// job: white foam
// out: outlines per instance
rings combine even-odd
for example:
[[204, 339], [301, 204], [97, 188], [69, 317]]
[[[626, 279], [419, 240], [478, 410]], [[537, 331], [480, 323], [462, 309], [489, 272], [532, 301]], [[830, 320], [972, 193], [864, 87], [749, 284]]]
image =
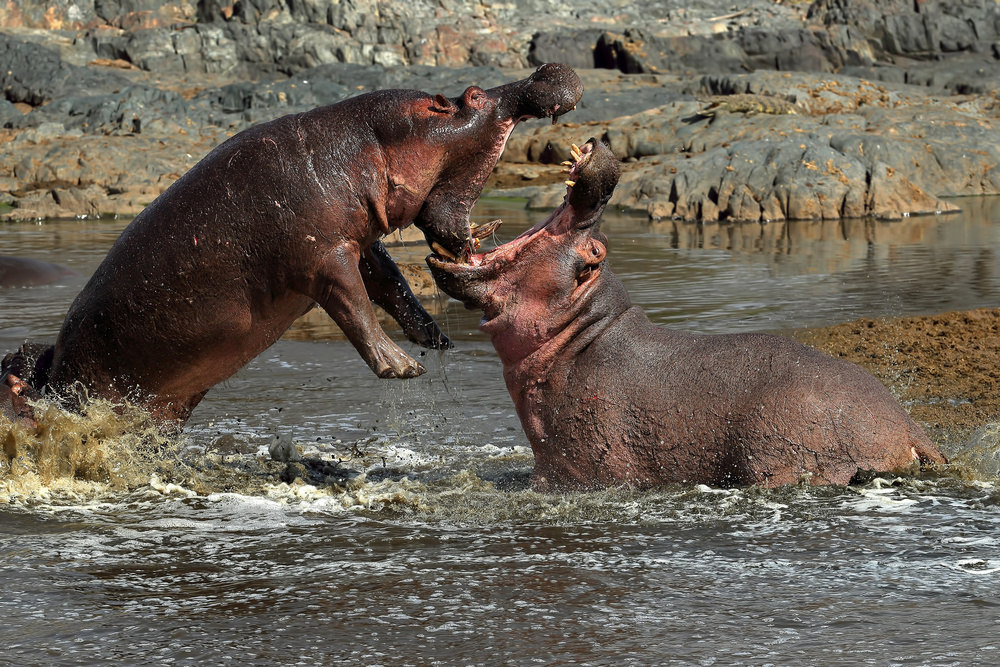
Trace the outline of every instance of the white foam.
[[973, 558], [969, 559], [964, 559], [951, 563], [945, 563], [945, 566], [953, 570], [974, 575], [987, 575], [1000, 573], [1000, 561]]
[[165, 483], [160, 480], [159, 476], [154, 473], [150, 478], [149, 487], [166, 496], [177, 496], [189, 498], [198, 496], [197, 492], [174, 483]]

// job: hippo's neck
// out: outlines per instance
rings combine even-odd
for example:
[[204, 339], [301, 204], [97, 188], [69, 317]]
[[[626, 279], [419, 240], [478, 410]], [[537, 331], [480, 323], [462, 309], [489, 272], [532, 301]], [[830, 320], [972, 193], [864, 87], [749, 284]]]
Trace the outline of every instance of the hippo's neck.
[[504, 358], [504, 378], [527, 436], [532, 442], [546, 436], [546, 426], [541, 418], [541, 408], [547, 393], [565, 391], [571, 370], [588, 347], [615, 326], [620, 319], [631, 311], [631, 304], [626, 291], [618, 278], [609, 272], [604, 283], [591, 298], [581, 303], [567, 325], [539, 345], [530, 354], [518, 359]]

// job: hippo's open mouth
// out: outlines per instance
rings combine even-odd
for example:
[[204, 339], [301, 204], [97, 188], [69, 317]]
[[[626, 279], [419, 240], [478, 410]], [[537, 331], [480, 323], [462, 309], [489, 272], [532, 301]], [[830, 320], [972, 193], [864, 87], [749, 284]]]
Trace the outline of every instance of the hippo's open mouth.
[[[555, 236], [575, 228], [582, 229], [596, 224], [618, 181], [619, 171], [618, 162], [609, 149], [594, 137], [581, 147], [572, 146], [573, 161], [563, 162], [568, 174], [566, 195], [562, 204], [550, 215], [511, 241], [484, 253], [477, 253], [482, 241], [492, 235], [503, 222], [499, 220], [472, 227], [470, 239], [458, 256], [437, 243], [432, 243], [433, 254], [426, 259], [436, 279], [441, 274], [460, 273], [464, 270], [482, 268], [502, 259], [511, 261], [522, 246], [541, 232]], [[448, 291], [439, 279], [438, 284]]]
[[[427, 260], [433, 270], [453, 271], [461, 266], [480, 267], [502, 256], [514, 256], [518, 247], [543, 230], [556, 234], [566, 231], [567, 225], [584, 226], [576, 223], [583, 222], [593, 224], [600, 217], [587, 215], [588, 211], [578, 209], [576, 199], [600, 201], [603, 197], [591, 197], [590, 190], [596, 185], [593, 170], [587, 169], [595, 153], [595, 146], [599, 145], [607, 151], [595, 138], [580, 147], [573, 145], [571, 150], [574, 160], [562, 163], [568, 173], [566, 197], [562, 205], [549, 216], [513, 240], [484, 253], [477, 253], [482, 241], [495, 233], [502, 223], [500, 219], [481, 225], [472, 225], [470, 239], [462, 251], [457, 256], [435, 241], [430, 245], [434, 252]], [[559, 228], [549, 229], [551, 225]]]
[[474, 228], [471, 240], [457, 256], [440, 246], [433, 247], [434, 253], [426, 258], [431, 273], [440, 289], [450, 296], [463, 302], [468, 309], [482, 309], [487, 320], [495, 313], [501, 300], [498, 283], [509, 267], [551, 241], [554, 247], [563, 246], [567, 236], [579, 233], [593, 234], [620, 177], [620, 164], [608, 147], [593, 138], [581, 147], [573, 146], [573, 162], [564, 163], [568, 170], [567, 191], [562, 204], [545, 219], [509, 242], [482, 253], [476, 252], [482, 240], [495, 231], [501, 221], [496, 221]]

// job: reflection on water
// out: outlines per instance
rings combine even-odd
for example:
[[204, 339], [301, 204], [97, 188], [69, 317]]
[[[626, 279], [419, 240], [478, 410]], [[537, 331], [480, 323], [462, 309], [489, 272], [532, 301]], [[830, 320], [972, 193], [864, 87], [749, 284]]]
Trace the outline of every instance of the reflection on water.
[[729, 225], [697, 225], [669, 222], [648, 226], [643, 234], [634, 234], [613, 219], [604, 227], [613, 243], [609, 254], [614, 270], [624, 277], [632, 297], [657, 323], [712, 332], [744, 330], [774, 330], [827, 325], [863, 317], [914, 315], [1000, 304], [1000, 265], [994, 249], [1000, 246], [1000, 198], [962, 200], [963, 214], [912, 218], [899, 222], [860, 220]]
[[[224, 664], [493, 665], [572, 664], [785, 665], [994, 664], [1000, 529], [995, 480], [946, 474], [833, 489], [722, 490], [679, 486], [643, 493], [621, 490], [587, 494], [539, 495], [526, 488], [532, 459], [501, 378], [501, 366], [477, 326], [478, 315], [442, 298], [432, 307], [457, 349], [422, 355], [428, 374], [406, 382], [379, 381], [322, 317], [311, 321], [294, 340], [285, 338], [209, 395], [178, 442], [121, 442], [100, 415], [92, 415], [83, 454], [110, 452], [90, 473], [66, 470], [59, 483], [1, 475], [0, 568], [1, 641], [9, 664]], [[886, 223], [870, 221], [696, 226], [609, 216], [610, 261], [636, 301], [660, 324], [702, 331], [775, 330], [833, 323], [863, 316], [914, 314], [1000, 304], [996, 249], [1000, 248], [1000, 199], [962, 200], [963, 214]], [[85, 276], [94, 270], [124, 222], [75, 221], [0, 226], [1, 253], [62, 262]], [[0, 291], [0, 349], [54, 336], [83, 279], [51, 286]], [[479, 220], [506, 219], [499, 240], [511, 238], [543, 214], [525, 214], [516, 203], [493, 200], [476, 209]], [[304, 457], [305, 482], [266, 454], [274, 436], [292, 437]], [[423, 261], [423, 245], [391, 249], [402, 261]], [[324, 478], [324, 465], [338, 463], [357, 476]], [[123, 469], [126, 453], [144, 451]]]

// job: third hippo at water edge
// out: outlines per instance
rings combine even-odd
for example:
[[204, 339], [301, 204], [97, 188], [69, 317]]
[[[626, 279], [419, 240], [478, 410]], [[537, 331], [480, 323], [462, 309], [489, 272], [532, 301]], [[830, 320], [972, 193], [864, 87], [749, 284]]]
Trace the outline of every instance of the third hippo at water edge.
[[[382, 306], [400, 325], [409, 339], [431, 349], [451, 344], [421, 305], [378, 239], [412, 223], [422, 230], [433, 249], [453, 256], [467, 254], [490, 229], [471, 230], [468, 216], [514, 127], [524, 119], [556, 117], [573, 109], [583, 93], [582, 83], [572, 68], [546, 63], [526, 79], [486, 90], [473, 86], [455, 99], [408, 90], [378, 91], [252, 127], [218, 146], [131, 222], [70, 308], [51, 354], [27, 346], [0, 371], [0, 412], [30, 424], [23, 399], [45, 388], [73, 407], [85, 396], [130, 401], [148, 409], [166, 430], [179, 427], [211, 387], [226, 379], [276, 341], [294, 320], [318, 304], [325, 309], [379, 378], [414, 378], [425, 369], [392, 342], [378, 324], [370, 300]], [[12, 375], [11, 368], [29, 369], [29, 379]]]
[[78, 275], [67, 267], [41, 260], [6, 256], [0, 256], [0, 289], [14, 287], [31, 287], [49, 284]]
[[620, 177], [618, 161], [604, 145], [593, 139], [575, 152], [565, 201], [548, 218], [509, 243], [459, 262], [432, 254], [427, 261], [439, 286], [468, 307], [484, 310], [480, 328], [489, 335], [504, 365], [504, 378], [536, 458], [531, 484], [540, 491], [585, 490], [624, 484], [644, 489], [671, 482], [774, 487], [804, 481], [814, 484], [846, 484], [861, 471], [893, 471], [921, 463], [944, 463], [944, 457], [882, 384], [861, 368], [790, 340], [765, 334], [705, 335], [674, 331], [652, 325], [639, 307], [632, 306], [624, 286], [606, 265], [607, 239], [599, 230], [600, 217]]

